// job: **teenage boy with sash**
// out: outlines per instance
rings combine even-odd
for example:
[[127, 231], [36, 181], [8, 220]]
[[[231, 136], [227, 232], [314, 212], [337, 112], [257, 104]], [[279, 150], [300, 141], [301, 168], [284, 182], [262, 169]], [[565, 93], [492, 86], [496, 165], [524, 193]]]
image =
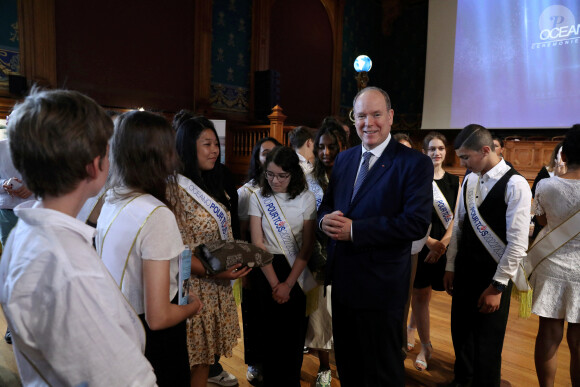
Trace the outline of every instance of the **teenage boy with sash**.
[[309, 190], [315, 195], [317, 208], [320, 206], [324, 193], [316, 179], [313, 172], [315, 159], [314, 150], [314, 141], [313, 134], [310, 129], [304, 126], [299, 126], [289, 133], [289, 140], [291, 146], [299, 157], [299, 163], [305, 175]]
[[509, 310], [512, 280], [520, 292], [528, 289], [521, 267], [528, 245], [531, 193], [528, 182], [494, 152], [494, 146], [490, 132], [481, 125], [471, 124], [464, 128], [455, 139], [454, 147], [462, 165], [472, 171], [464, 180], [458, 202], [452, 236], [448, 251], [444, 285], [447, 292], [453, 296], [451, 315], [451, 330], [456, 359], [454, 368], [455, 378], [450, 386], [500, 386], [501, 354]]

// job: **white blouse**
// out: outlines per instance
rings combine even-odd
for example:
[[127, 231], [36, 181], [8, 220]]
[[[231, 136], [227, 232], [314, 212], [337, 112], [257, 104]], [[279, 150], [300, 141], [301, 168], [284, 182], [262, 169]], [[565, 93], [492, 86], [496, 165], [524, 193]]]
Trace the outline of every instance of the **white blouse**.
[[[277, 193], [273, 195], [277, 201], [290, 227], [299, 247], [302, 247], [302, 240], [303, 222], [306, 220], [316, 220], [317, 215], [315, 195], [310, 191], [306, 190], [290, 201], [288, 193]], [[279, 246], [274, 233], [266, 217], [264, 217], [261, 206], [258, 199], [257, 194], [253, 194], [250, 199], [250, 205], [248, 215], [253, 216], [260, 217], [262, 222], [262, 228], [264, 235], [264, 241], [267, 251], [273, 254], [283, 254], [282, 250]]]

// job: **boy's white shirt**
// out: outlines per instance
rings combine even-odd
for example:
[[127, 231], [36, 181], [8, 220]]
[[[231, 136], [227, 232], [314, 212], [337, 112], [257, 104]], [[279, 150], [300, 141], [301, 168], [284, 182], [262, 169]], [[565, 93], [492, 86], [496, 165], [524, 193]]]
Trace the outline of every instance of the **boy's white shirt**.
[[141, 321], [121, 293], [91, 245], [95, 230], [82, 222], [63, 213], [42, 207], [42, 202], [29, 201], [16, 207], [15, 212], [20, 220], [10, 236], [0, 263], [0, 300], [9, 326], [13, 333], [14, 351], [23, 385], [78, 385], [86, 381], [91, 386], [125, 385], [132, 386], [155, 386], [155, 377], [151, 366], [143, 354], [145, 343], [145, 334]]
[[[506, 285], [515, 275], [518, 268], [526, 254], [528, 242], [531, 202], [531, 191], [527, 180], [519, 175], [513, 175], [507, 183], [504, 199], [507, 205], [506, 216], [506, 235], [507, 243], [505, 251], [499, 263], [493, 279]], [[464, 203], [463, 187], [469, 178], [475, 178], [480, 177], [480, 195], [476, 198], [477, 206], [481, 204], [493, 187], [510, 168], [502, 158], [499, 163], [482, 176], [473, 172], [465, 178], [461, 188], [455, 215], [452, 235], [447, 254], [446, 271], [454, 272], [455, 260], [458, 250], [458, 242], [461, 237], [461, 232], [466, 213]]]

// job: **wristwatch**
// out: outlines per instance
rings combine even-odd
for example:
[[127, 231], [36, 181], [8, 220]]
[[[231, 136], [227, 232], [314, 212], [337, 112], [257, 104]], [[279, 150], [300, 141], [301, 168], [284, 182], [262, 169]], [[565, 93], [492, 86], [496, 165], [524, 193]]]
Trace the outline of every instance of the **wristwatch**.
[[507, 285], [505, 284], [503, 284], [497, 281], [493, 280], [491, 284], [497, 291], [501, 293], [502, 292], [507, 288]]

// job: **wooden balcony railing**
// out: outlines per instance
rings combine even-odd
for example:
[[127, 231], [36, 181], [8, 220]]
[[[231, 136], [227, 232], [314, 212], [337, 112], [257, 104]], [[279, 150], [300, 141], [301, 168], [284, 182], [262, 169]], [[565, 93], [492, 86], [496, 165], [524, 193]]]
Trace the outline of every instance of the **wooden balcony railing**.
[[281, 143], [285, 145], [289, 144], [288, 137], [288, 133], [294, 129], [294, 126], [285, 126], [284, 123], [287, 117], [283, 113], [283, 109], [277, 105], [273, 109], [272, 114], [268, 116], [270, 123], [269, 125], [254, 125], [231, 127], [226, 126], [226, 163], [232, 173], [238, 177], [240, 183], [247, 174], [252, 150], [257, 141], [265, 137], [273, 137]]

